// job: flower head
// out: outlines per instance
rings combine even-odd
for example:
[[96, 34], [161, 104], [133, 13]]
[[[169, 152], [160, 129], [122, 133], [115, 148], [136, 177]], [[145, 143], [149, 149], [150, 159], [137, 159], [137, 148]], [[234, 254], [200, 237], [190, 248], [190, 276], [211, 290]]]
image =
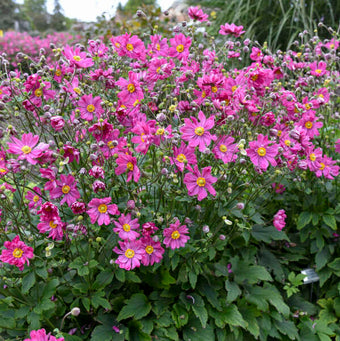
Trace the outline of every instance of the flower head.
[[285, 213], [285, 210], [281, 209], [276, 213], [274, 217], [273, 224], [278, 231], [280, 231], [284, 228], [286, 224], [285, 220], [287, 217]]
[[120, 249], [116, 247], [112, 250], [116, 253], [120, 255], [119, 256], [115, 263], [119, 265], [119, 267], [124, 269], [127, 270], [131, 270], [137, 267], [140, 267], [140, 263], [143, 257], [144, 252], [145, 252], [141, 245], [141, 243], [138, 239], [133, 241], [124, 241], [126, 242], [119, 241]]
[[131, 219], [131, 213], [130, 213], [125, 216], [126, 215], [122, 214], [118, 221], [114, 221], [116, 228], [113, 229], [114, 232], [119, 233], [119, 238], [126, 240], [136, 240], [136, 239], [140, 234], [134, 230], [138, 229], [140, 225], [138, 223], [138, 219]]
[[167, 246], [165, 247], [169, 247], [172, 249], [176, 249], [182, 247], [184, 247], [186, 243], [190, 238], [190, 237], [186, 235], [189, 231], [186, 225], [181, 225], [180, 227], [180, 222], [178, 219], [174, 224], [170, 224], [169, 228], [164, 229], [163, 234], [165, 238], [164, 237], [163, 243]]
[[34, 330], [30, 332], [30, 338], [25, 339], [24, 341], [64, 341], [64, 337], [58, 338], [55, 337], [49, 333], [47, 335], [45, 329], [41, 329], [39, 330]]
[[96, 198], [92, 199], [88, 204], [89, 209], [87, 210], [87, 214], [88, 214], [91, 220], [91, 224], [98, 223], [98, 225], [104, 225], [102, 224], [109, 225], [110, 223], [110, 215], [116, 215], [120, 213], [116, 204], [110, 204], [111, 202], [111, 197], [107, 197], [102, 199]]

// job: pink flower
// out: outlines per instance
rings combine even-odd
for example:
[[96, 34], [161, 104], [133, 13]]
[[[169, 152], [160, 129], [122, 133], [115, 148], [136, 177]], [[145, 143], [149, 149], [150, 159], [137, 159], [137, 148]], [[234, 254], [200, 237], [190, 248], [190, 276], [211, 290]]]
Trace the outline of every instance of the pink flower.
[[287, 217], [285, 213], [285, 210], [281, 209], [275, 214], [273, 222], [274, 227], [279, 231], [280, 231], [284, 228], [286, 224], [285, 220]]
[[119, 99], [123, 102], [126, 107], [132, 107], [137, 104], [141, 100], [144, 98], [143, 92], [140, 85], [140, 82], [138, 81], [137, 74], [131, 71], [128, 73], [129, 79], [127, 80], [123, 78], [120, 78], [116, 83], [122, 90], [122, 91], [118, 93], [118, 95]]
[[147, 222], [142, 225], [143, 230], [142, 232], [144, 236], [149, 236], [155, 233], [158, 229], [155, 224], [156, 223], [151, 222]]
[[145, 55], [146, 53], [144, 43], [137, 37], [139, 36], [133, 35], [131, 38], [131, 33], [125, 33], [124, 35], [116, 37], [113, 37], [110, 39], [114, 46], [119, 56], [125, 56], [141, 60], [145, 60]]
[[327, 69], [326, 71], [327, 63], [323, 61], [318, 62], [316, 61], [309, 65], [311, 71], [311, 75], [313, 75], [317, 77], [320, 77], [328, 73]]
[[193, 196], [198, 195], [198, 201], [200, 201], [207, 197], [207, 190], [211, 195], [215, 196], [216, 192], [212, 185], [214, 183], [217, 181], [217, 178], [211, 176], [211, 166], [202, 168], [202, 173], [198, 170], [198, 166], [196, 164], [193, 171], [191, 168], [192, 173], [186, 173], [183, 181], [186, 185], [188, 190], [188, 195]]
[[80, 48], [76, 48], [74, 49], [72, 48], [68, 45], [66, 45], [63, 50], [63, 54], [69, 61], [71, 66], [75, 66], [79, 68], [86, 68], [90, 67], [94, 65], [92, 58], [87, 58], [87, 56], [86, 52], [81, 52]]
[[63, 128], [65, 124], [65, 120], [60, 116], [55, 116], [51, 118], [50, 121], [52, 128], [56, 131], [61, 131]]
[[260, 49], [256, 47], [252, 47], [252, 51], [250, 55], [250, 58], [255, 61], [261, 61], [263, 57], [263, 53], [262, 53], [261, 49]]
[[243, 26], [237, 26], [233, 23], [231, 24], [226, 23], [225, 25], [221, 25], [220, 28], [219, 34], [223, 35], [227, 35], [229, 34], [234, 36], [237, 37], [241, 36], [246, 31], [243, 31]]
[[250, 158], [253, 164], [258, 167], [262, 170], [267, 170], [270, 163], [274, 168], [277, 164], [274, 158], [275, 158], [278, 153], [278, 146], [279, 145], [275, 144], [271, 146], [268, 145], [273, 142], [268, 141], [268, 137], [259, 133], [257, 141], [253, 141], [249, 143], [250, 148], [246, 149], [247, 154]]
[[78, 103], [81, 118], [85, 120], [89, 121], [93, 120], [94, 113], [97, 117], [99, 119], [104, 111], [100, 104], [102, 99], [98, 96], [97, 96], [93, 98], [92, 94], [88, 95], [86, 95], [82, 96]]
[[123, 213], [120, 218], [119, 216], [118, 222], [114, 221], [116, 228], [113, 229], [113, 231], [119, 234], [119, 238], [126, 240], [136, 240], [136, 238], [138, 238], [140, 234], [134, 230], [138, 229], [140, 225], [138, 223], [138, 219], [131, 219], [131, 213], [130, 213], [125, 216]]
[[120, 255], [119, 256], [115, 263], [119, 265], [120, 268], [127, 270], [131, 270], [137, 267], [140, 267], [140, 263], [143, 257], [144, 252], [145, 252], [141, 245], [140, 241], [136, 240], [132, 241], [124, 241], [126, 242], [119, 241], [120, 248], [116, 247], [112, 250], [116, 253]]
[[86, 211], [86, 207], [85, 203], [81, 202], [77, 202], [79, 201], [75, 202], [71, 205], [71, 209], [74, 214], [81, 214], [85, 212]]
[[340, 153], [340, 139], [338, 139], [335, 143], [335, 152]]
[[271, 185], [273, 190], [275, 190], [275, 193], [280, 194], [281, 194], [287, 189], [283, 186], [285, 185], [275, 183], [271, 183], [273, 184]]
[[105, 174], [103, 168], [96, 165], [92, 167], [89, 171], [89, 175], [90, 175], [97, 179], [100, 177], [103, 179], [105, 178]]
[[181, 225], [180, 227], [180, 222], [177, 218], [177, 220], [174, 224], [170, 224], [170, 228], [165, 228], [163, 232], [164, 237], [163, 243], [167, 246], [165, 247], [169, 247], [172, 249], [176, 249], [182, 247], [184, 247], [187, 242], [190, 238], [190, 237], [186, 235], [189, 231], [186, 225]]
[[63, 197], [60, 203], [61, 205], [66, 202], [67, 202], [68, 206], [71, 206], [76, 200], [80, 198], [80, 194], [76, 187], [77, 182], [76, 182], [74, 177], [71, 174], [67, 175], [61, 174], [60, 177], [60, 182], [58, 179], [56, 182], [57, 187], [53, 189], [50, 193], [50, 195], [51, 199], [55, 199], [58, 198]]
[[199, 151], [203, 152], [210, 144], [212, 140], [215, 141], [217, 136], [210, 134], [209, 130], [214, 127], [214, 116], [212, 116], [207, 119], [201, 110], [198, 114], [199, 121], [195, 117], [191, 117], [191, 120], [187, 118], [184, 118], [185, 126], [180, 129], [182, 135], [182, 139], [189, 142], [189, 147], [194, 147], [199, 146]]
[[179, 170], [183, 172], [187, 164], [192, 165], [196, 164], [198, 162], [197, 161], [194, 148], [187, 146], [182, 140], [180, 148], [178, 148], [175, 146], [173, 146], [174, 155], [170, 159], [171, 164], [175, 164]]
[[18, 160], [26, 160], [30, 163], [34, 165], [38, 163], [37, 158], [41, 157], [44, 151], [45, 151], [49, 148], [49, 144], [41, 143], [37, 144], [39, 140], [39, 135], [33, 135], [32, 133], [22, 134], [22, 140], [20, 140], [15, 137], [11, 136], [12, 143], [8, 143], [9, 148], [7, 152], [14, 154], [19, 155]]
[[235, 140], [233, 137], [229, 136], [222, 136], [218, 141], [218, 142], [214, 148], [213, 147], [213, 152], [215, 156], [217, 159], [221, 159], [224, 163], [234, 162], [237, 158], [236, 152], [238, 151], [238, 147], [237, 144], [232, 144]]
[[52, 220], [57, 217], [59, 216], [59, 212], [58, 207], [50, 202], [45, 202], [37, 213], [42, 216], [39, 218], [42, 220]]
[[109, 214], [114, 215], [120, 214], [120, 213], [116, 204], [113, 204], [109, 205], [111, 201], [111, 197], [101, 198], [103, 199], [96, 198], [92, 199], [88, 204], [88, 206], [90, 209], [85, 212], [90, 216], [91, 222], [93, 225], [96, 221], [100, 226], [104, 224], [109, 226], [110, 222], [110, 218]]
[[14, 265], [18, 267], [21, 272], [24, 268], [24, 264], [27, 263], [29, 266], [29, 259], [34, 257], [33, 248], [26, 245], [24, 242], [20, 241], [19, 234], [11, 241], [6, 241], [3, 246], [8, 250], [2, 250], [0, 257], [0, 261]]
[[319, 170], [323, 167], [322, 166], [320, 163], [322, 159], [322, 150], [321, 148], [313, 149], [313, 145], [305, 150], [306, 154], [306, 160], [304, 160], [307, 164], [307, 165], [310, 170], [310, 171], [315, 172]]
[[54, 240], [61, 240], [63, 236], [63, 229], [65, 228], [66, 224], [62, 222], [59, 216], [56, 216], [51, 219], [49, 219], [43, 216], [40, 217], [41, 222], [37, 225], [37, 227], [40, 233], [43, 233], [50, 232], [48, 236], [48, 237], [53, 239]]
[[35, 208], [36, 210], [42, 204], [41, 193], [42, 195], [40, 188], [35, 186], [34, 189], [33, 187], [34, 192], [29, 191], [24, 198], [30, 201], [28, 205], [29, 209]]
[[151, 266], [155, 263], [159, 263], [163, 257], [164, 256], [162, 256], [165, 250], [161, 247], [161, 243], [160, 242], [156, 242], [149, 236], [142, 239], [141, 240], [141, 247], [144, 248], [145, 252], [144, 251], [143, 257], [141, 261], [144, 266], [148, 266], [151, 265]]
[[304, 114], [300, 121], [296, 124], [302, 127], [308, 137], [313, 138], [314, 136], [318, 136], [320, 135], [318, 129], [322, 127], [323, 123], [322, 122], [318, 122], [313, 111]]
[[315, 173], [317, 177], [321, 177], [323, 174], [325, 178], [326, 178], [331, 180], [339, 174], [339, 166], [335, 165], [337, 161], [336, 160], [332, 160], [332, 158], [326, 156], [326, 155], [321, 159], [319, 160], [320, 166], [319, 168]]
[[204, 22], [208, 20], [208, 15], [203, 12], [198, 6], [194, 6], [196, 7], [190, 7], [188, 10], [188, 14], [191, 19], [201, 21], [199, 22]]
[[181, 33], [170, 39], [171, 48], [170, 46], [169, 51], [168, 53], [170, 57], [176, 57], [180, 60], [185, 59], [188, 57], [189, 53], [189, 49], [191, 45], [191, 38], [185, 36]]
[[30, 332], [30, 338], [25, 339], [24, 341], [64, 341], [64, 337], [58, 338], [58, 339], [50, 334], [50, 333], [46, 335], [46, 333], [45, 329], [39, 329], [41, 330], [34, 331], [34, 330]]
[[137, 160], [136, 158], [126, 154], [121, 153], [116, 160], [118, 166], [115, 170], [115, 174], [118, 175], [128, 172], [127, 178], [127, 182], [129, 182], [133, 177], [134, 182], [138, 182], [138, 181], [140, 177], [140, 171], [138, 167], [137, 166]]

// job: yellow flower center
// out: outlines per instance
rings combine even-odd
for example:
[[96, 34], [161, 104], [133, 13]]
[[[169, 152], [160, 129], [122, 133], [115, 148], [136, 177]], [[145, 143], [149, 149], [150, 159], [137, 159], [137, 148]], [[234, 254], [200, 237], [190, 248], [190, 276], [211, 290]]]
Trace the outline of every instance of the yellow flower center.
[[143, 136], [146, 134], [142, 133], [141, 134], [141, 141], [144, 142], [145, 142], [145, 139], [144, 141]]
[[114, 147], [113, 141], [108, 141], [107, 144], [107, 146], [111, 149], [115, 148]]
[[132, 51], [134, 49], [133, 45], [129, 43], [129, 44], [126, 45], [126, 47], [128, 51]]
[[218, 89], [216, 86], [212, 86], [211, 89], [212, 92], [215, 93], [219, 90]]
[[36, 97], [41, 97], [43, 93], [41, 89], [39, 88], [35, 90], [34, 93]]
[[180, 234], [176, 229], [173, 233], [172, 231], [171, 238], [175, 240], [179, 238], [180, 236]]
[[125, 232], [129, 232], [131, 228], [132, 227], [128, 224], [125, 224], [123, 225], [123, 229]]
[[158, 67], [156, 71], [158, 74], [161, 69], [161, 67]]
[[287, 139], [287, 140], [284, 141], [285, 145], [289, 147], [291, 145], [291, 141]]
[[134, 165], [130, 162], [128, 162], [127, 164], [127, 168], [130, 172], [131, 171], [134, 169]]
[[318, 169], [323, 170], [325, 168], [325, 164], [324, 163], [320, 163], [320, 168]]
[[176, 159], [181, 163], [182, 163], [186, 160], [187, 160], [186, 156], [183, 154], [179, 154]]
[[79, 87], [76, 87], [73, 89], [76, 93], [81, 94], [81, 91]]
[[23, 254], [23, 250], [19, 248], [15, 248], [12, 254], [15, 258], [21, 258]]
[[156, 48], [159, 52], [160, 50], [160, 44], [156, 44]]
[[0, 168], [0, 173], [6, 173], [6, 169], [2, 168]]
[[297, 59], [298, 58], [301, 57], [302, 53], [300, 52], [296, 54]]
[[22, 147], [21, 151], [25, 154], [29, 154], [31, 151], [32, 150], [31, 147], [30, 147], [26, 145]]
[[91, 113], [95, 111], [95, 109], [94, 105], [91, 104], [87, 106], [87, 111]]
[[56, 77], [57, 76], [61, 76], [61, 70], [59, 69], [58, 68], [55, 72]]
[[65, 184], [62, 188], [62, 193], [66, 194], [69, 193], [70, 189], [70, 186], [66, 185]]
[[33, 198], [34, 203], [35, 202], [39, 201], [39, 198], [41, 198], [37, 195], [36, 194]]
[[145, 250], [148, 254], [152, 254], [154, 250], [154, 249], [151, 245], [147, 245], [149, 246], [146, 246]]
[[49, 226], [53, 229], [57, 227], [57, 224], [53, 222], [55, 221], [51, 220], [49, 223]]
[[323, 94], [319, 94], [318, 97], [320, 98], [324, 98], [324, 95]]
[[315, 73], [319, 74], [323, 71], [321, 69], [317, 69], [316, 68]]
[[98, 211], [101, 213], [106, 213], [107, 211], [107, 205], [105, 204], [100, 204], [98, 207]]
[[258, 75], [256, 74], [257, 75], [254, 75], [250, 78], [254, 81], [256, 81], [258, 79]]
[[316, 155], [313, 153], [312, 152], [309, 156], [309, 157], [311, 161], [315, 161], [316, 159]]
[[205, 130], [204, 129], [203, 127], [198, 127], [196, 128], [195, 129], [195, 134], [199, 136], [202, 136], [203, 135]]
[[311, 105], [308, 103], [306, 103], [305, 106], [306, 109], [309, 110], [311, 109]]
[[204, 187], [206, 183], [206, 182], [205, 178], [201, 177], [198, 177], [197, 179], [197, 183], [199, 187]]
[[232, 92], [235, 92], [236, 91], [238, 87], [235, 85], [232, 87]]
[[181, 44], [176, 47], [177, 52], [182, 53], [184, 50], [184, 46]]
[[81, 60], [81, 57], [77, 55], [75, 55], [74, 57], [73, 55], [73, 59], [78, 62]]
[[125, 252], [125, 256], [130, 259], [134, 257], [135, 253], [132, 249], [127, 249]]
[[120, 43], [116, 42], [115, 45], [117, 48], [120, 48], [121, 44], [120, 46]]
[[280, 137], [282, 133], [282, 131], [280, 130], [278, 130], [277, 135], [278, 136]]
[[266, 154], [266, 149], [262, 147], [258, 148], [257, 152], [259, 156], [265, 156]]
[[205, 98], [206, 96], [206, 92], [204, 91], [202, 91], [202, 96], [200, 97]]
[[226, 145], [222, 144], [221, 144], [219, 148], [220, 151], [224, 153], [228, 150], [227, 149]]
[[330, 44], [330, 48], [332, 49], [336, 46], [334, 44]]
[[0, 88], [0, 95], [4, 94], [3, 93], [3, 92]]
[[163, 135], [165, 130], [163, 129], [165, 128], [159, 128], [158, 130], [157, 128], [156, 135]]
[[313, 127], [313, 123], [311, 121], [307, 121], [305, 124], [305, 126], [307, 129], [311, 129]]
[[135, 91], [135, 87], [134, 84], [130, 83], [129, 85], [128, 83], [127, 90], [131, 93], [133, 93]]

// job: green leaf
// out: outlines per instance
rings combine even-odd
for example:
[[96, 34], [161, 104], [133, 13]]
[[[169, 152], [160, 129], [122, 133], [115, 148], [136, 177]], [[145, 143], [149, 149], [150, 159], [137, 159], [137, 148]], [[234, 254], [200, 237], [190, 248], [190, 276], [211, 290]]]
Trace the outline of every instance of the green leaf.
[[111, 306], [108, 300], [102, 297], [105, 293], [103, 292], [96, 292], [94, 296], [92, 296], [91, 301], [92, 304], [94, 308], [99, 308], [97, 307], [101, 306], [106, 309], [111, 309]]
[[328, 264], [328, 267], [332, 269], [334, 273], [338, 276], [340, 276], [340, 258], [336, 258], [335, 260]]
[[127, 302], [127, 303], [122, 309], [119, 314], [117, 318], [118, 321], [131, 317], [133, 317], [138, 320], [145, 316], [149, 313], [151, 309], [151, 305], [147, 298], [144, 294], [138, 293], [133, 295], [132, 296]]
[[226, 280], [225, 283], [225, 288], [227, 291], [228, 292], [227, 297], [227, 302], [230, 303], [234, 301], [237, 297], [241, 295], [242, 292], [241, 291], [239, 287], [236, 282], [231, 282], [228, 280]]
[[237, 308], [234, 304], [231, 304], [224, 309], [223, 314], [224, 322], [233, 326], [240, 326], [244, 328], [248, 327], [246, 322], [243, 318], [241, 314]]
[[245, 262], [239, 261], [238, 263], [232, 266], [233, 271], [235, 280], [238, 283], [242, 284], [243, 282], [247, 282], [250, 284], [254, 284], [261, 280], [264, 281], [272, 281], [272, 278], [268, 272], [264, 267], [256, 265], [250, 265]]
[[337, 317], [340, 318], [340, 297], [336, 297], [338, 298], [335, 298], [334, 303], [334, 309]]
[[274, 321], [275, 325], [279, 331], [283, 334], [288, 336], [291, 340], [295, 340], [298, 339], [299, 336], [298, 331], [296, 327], [292, 321], [282, 320], [284, 321]]
[[38, 276], [44, 279], [47, 279], [48, 277], [48, 273], [46, 269], [47, 268], [36, 268], [35, 271]]
[[[112, 330], [112, 326], [104, 325], [99, 325], [101, 326], [97, 326], [93, 331], [91, 335], [91, 341], [112, 341], [113, 339], [114, 331]], [[124, 340], [124, 337], [122, 337], [122, 341]]]
[[199, 319], [203, 328], [206, 328], [207, 321], [208, 319], [208, 314], [206, 309], [205, 308], [205, 307], [195, 305], [194, 303], [192, 306], [192, 309], [194, 313]]
[[193, 271], [189, 271], [188, 275], [190, 284], [193, 289], [195, 289], [197, 281], [197, 276]]
[[200, 281], [199, 285], [198, 286], [199, 293], [208, 300], [211, 305], [216, 309], [221, 311], [222, 309], [220, 302], [218, 298], [218, 293], [215, 288], [215, 287], [211, 285], [206, 285], [208, 284], [204, 281]]
[[51, 281], [47, 283], [43, 290], [42, 297], [49, 298], [50, 298], [54, 295], [56, 291], [56, 287], [58, 286], [59, 282], [59, 280], [57, 279], [52, 279]]
[[90, 310], [90, 299], [86, 297], [82, 297], [81, 300], [85, 308], [89, 313]]
[[286, 232], [280, 231], [279, 231], [273, 226], [254, 225], [251, 232], [252, 235], [256, 240], [266, 242], [264, 243], [269, 243], [274, 240], [288, 240], [289, 242], [289, 239], [285, 233]]
[[311, 212], [302, 212], [299, 216], [297, 224], [297, 229], [300, 230], [304, 227], [309, 223], [311, 222], [313, 215]]
[[333, 230], [337, 230], [337, 225], [335, 217], [332, 215], [324, 215], [322, 218], [324, 223], [328, 226], [332, 228]]
[[121, 270], [120, 268], [116, 270], [115, 275], [115, 277], [119, 280], [117, 281], [124, 282], [125, 282], [125, 277], [126, 271], [122, 269]]
[[112, 271], [103, 271], [98, 274], [94, 283], [93, 284], [92, 288], [95, 290], [97, 290], [101, 288], [105, 288], [106, 286], [112, 282], [114, 276]]
[[135, 283], [140, 283], [142, 282], [140, 278], [132, 271], [128, 271], [127, 273], [126, 271], [126, 281], [129, 281]]
[[315, 258], [316, 266], [317, 270], [321, 270], [328, 262], [331, 256], [330, 252], [329, 251], [328, 247], [325, 247], [317, 253]]
[[184, 328], [183, 333], [183, 340], [187, 341], [191, 340], [192, 341], [206, 341], [215, 340], [214, 331], [211, 325], [207, 324], [206, 328], [202, 327], [199, 320], [197, 319], [190, 319], [188, 325]]
[[27, 294], [31, 288], [32, 288], [36, 281], [35, 274], [33, 271], [31, 271], [23, 277], [22, 282], [22, 290], [21, 290], [23, 294]]
[[176, 303], [175, 305], [174, 303], [173, 309], [171, 312], [172, 318], [175, 322], [176, 328], [180, 328], [188, 323], [188, 320], [189, 316], [187, 310], [180, 304]]

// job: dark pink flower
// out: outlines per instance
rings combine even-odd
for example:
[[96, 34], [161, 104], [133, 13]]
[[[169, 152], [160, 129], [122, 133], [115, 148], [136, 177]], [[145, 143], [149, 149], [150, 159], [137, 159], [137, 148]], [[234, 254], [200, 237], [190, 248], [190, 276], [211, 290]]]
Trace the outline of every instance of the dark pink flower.
[[273, 222], [274, 227], [279, 231], [280, 231], [284, 228], [286, 224], [285, 220], [287, 217], [285, 213], [285, 210], [281, 209], [275, 214]]
[[237, 26], [233, 23], [231, 24], [226, 23], [225, 25], [221, 25], [220, 28], [219, 34], [223, 35], [227, 35], [229, 34], [234, 36], [237, 37], [241, 36], [246, 31], [243, 31], [243, 26]]
[[180, 60], [184, 59], [188, 59], [187, 58], [189, 54], [189, 49], [191, 45], [191, 38], [185, 36], [181, 33], [170, 39], [170, 42], [171, 46], [169, 49], [168, 53], [170, 57], [176, 57]]
[[180, 227], [180, 222], [177, 218], [177, 220], [174, 224], [170, 224], [170, 228], [165, 228], [163, 232], [164, 238], [163, 242], [168, 248], [175, 249], [182, 247], [184, 247], [187, 242], [190, 238], [190, 237], [186, 235], [186, 234], [190, 233], [186, 225], [181, 225]]
[[28, 191], [25, 197], [25, 199], [29, 200], [30, 201], [28, 205], [29, 209], [35, 208], [36, 210], [42, 203], [41, 192], [40, 188], [35, 186], [36, 187], [33, 187], [34, 192]]
[[50, 202], [45, 202], [37, 213], [42, 216], [39, 218], [42, 220], [52, 220], [57, 217], [59, 216], [59, 212], [58, 207]]
[[30, 163], [34, 165], [38, 163], [37, 158], [41, 157], [44, 151], [45, 151], [49, 148], [49, 144], [41, 143], [37, 144], [39, 140], [39, 135], [33, 135], [32, 133], [22, 134], [22, 141], [13, 136], [11, 137], [12, 143], [8, 143], [9, 148], [6, 152], [14, 154], [19, 155], [18, 160], [26, 160]]
[[91, 224], [98, 223], [98, 225], [104, 225], [102, 224], [109, 225], [110, 223], [110, 215], [115, 215], [120, 214], [120, 213], [116, 204], [113, 204], [109, 205], [111, 202], [111, 197], [101, 198], [103, 199], [96, 198], [92, 199], [88, 204], [89, 209], [86, 211], [89, 216], [91, 220]]
[[194, 147], [191, 147], [187, 146], [182, 140], [180, 148], [177, 148], [174, 144], [173, 149], [174, 155], [170, 159], [171, 164], [175, 164], [179, 170], [183, 172], [187, 164], [192, 165], [196, 164], [197, 162], [195, 151]]
[[141, 261], [144, 266], [151, 266], [155, 263], [159, 263], [163, 257], [164, 256], [162, 256], [165, 250], [162, 247], [160, 242], [155, 242], [149, 235], [148, 237], [142, 238], [141, 241], [141, 247], [144, 248], [145, 252]]
[[221, 159], [224, 163], [234, 162], [237, 158], [237, 154], [238, 148], [237, 144], [232, 143], [236, 140], [233, 137], [229, 136], [222, 136], [222, 137], [218, 139], [218, 142], [212, 150], [214, 154], [217, 159]]
[[85, 203], [81, 202], [77, 202], [79, 201], [75, 202], [71, 205], [71, 209], [74, 214], [81, 214], [85, 212], [86, 211], [86, 207]]
[[199, 20], [197, 21], [203, 22], [207, 21], [209, 16], [202, 11], [198, 6], [191, 6], [193, 7], [189, 7], [188, 12], [189, 17], [194, 20]]
[[311, 71], [311, 75], [313, 75], [317, 77], [320, 77], [328, 73], [327, 69], [327, 63], [323, 61], [318, 62], [316, 61], [309, 65]]
[[2, 262], [17, 266], [21, 272], [24, 268], [24, 264], [27, 263], [29, 266], [29, 259], [34, 257], [33, 248], [26, 245], [24, 242], [20, 241], [19, 234], [11, 241], [7, 241], [3, 244], [6, 249], [1, 252], [0, 259]]
[[53, 189], [50, 193], [51, 200], [52, 199], [54, 199], [62, 197], [62, 199], [60, 203], [61, 205], [66, 202], [67, 202], [68, 206], [71, 206], [76, 200], [80, 198], [80, 194], [76, 187], [77, 183], [74, 178], [71, 174], [67, 175], [61, 174], [60, 176], [60, 180], [57, 180], [56, 183], [57, 187]]
[[99, 119], [104, 111], [100, 104], [102, 99], [98, 96], [97, 96], [93, 98], [92, 94], [88, 95], [86, 95], [82, 96], [78, 103], [81, 118], [87, 121], [89, 121], [93, 120], [94, 113], [97, 117]]
[[41, 221], [37, 226], [38, 229], [40, 233], [44, 233], [49, 232], [49, 233], [48, 237], [53, 239], [54, 240], [61, 240], [63, 236], [63, 229], [65, 228], [66, 224], [62, 222], [59, 216], [56, 216], [52, 219], [47, 219], [43, 216], [40, 217]]
[[191, 120], [187, 118], [184, 119], [185, 125], [180, 130], [182, 134], [182, 139], [189, 142], [189, 147], [194, 147], [199, 146], [199, 151], [203, 152], [210, 144], [212, 140], [215, 141], [217, 136], [209, 134], [211, 133], [208, 131], [214, 127], [214, 116], [210, 116], [207, 120], [202, 110], [198, 114], [199, 122], [195, 117], [191, 117]]
[[119, 265], [119, 267], [124, 269], [127, 270], [131, 270], [137, 267], [140, 267], [140, 263], [143, 257], [145, 250], [143, 249], [139, 240], [135, 240], [133, 241], [119, 241], [120, 248], [116, 247], [112, 250], [117, 254], [119, 254], [119, 258], [114, 262]]
[[275, 158], [278, 153], [278, 145], [276, 144], [269, 146], [272, 142], [268, 141], [268, 137], [259, 133], [257, 141], [248, 142], [250, 148], [246, 149], [247, 154], [250, 158], [253, 164], [258, 167], [262, 170], [267, 170], [269, 163], [274, 167], [277, 165]]
[[144, 236], [149, 236], [155, 233], [158, 229], [155, 224], [156, 223], [151, 222], [147, 222], [142, 225], [143, 230], [142, 232]]
[[74, 49], [68, 45], [66, 45], [63, 51], [63, 55], [68, 59], [71, 66], [75, 66], [79, 68], [86, 68], [90, 67], [94, 65], [92, 58], [88, 58], [86, 52], [81, 52], [80, 48], [74, 48]]
[[136, 240], [136, 238], [138, 238], [140, 234], [134, 230], [138, 229], [140, 225], [138, 223], [138, 219], [131, 219], [131, 213], [130, 213], [125, 216], [123, 213], [120, 218], [119, 216], [118, 222], [114, 221], [116, 228], [113, 228], [113, 231], [119, 234], [119, 238], [123, 239], [124, 240]]
[[122, 91], [118, 93], [118, 95], [119, 99], [123, 102], [126, 107], [130, 107], [130, 108], [139, 103], [144, 97], [143, 92], [141, 88], [140, 83], [137, 77], [137, 74], [131, 71], [128, 72], [129, 79], [127, 80], [123, 78], [120, 78], [116, 83], [122, 90]]
[[320, 166], [318, 170], [315, 173], [317, 177], [321, 177], [323, 174], [325, 178], [326, 178], [331, 180], [339, 174], [339, 166], [335, 165], [337, 162], [336, 160], [332, 160], [332, 158], [328, 157], [325, 154], [322, 159], [319, 160]]
[[58, 339], [50, 334], [49, 332], [47, 335], [45, 329], [39, 329], [41, 330], [34, 331], [34, 330], [30, 332], [30, 338], [25, 339], [24, 341], [64, 341], [64, 337], [58, 338]]
[[56, 131], [61, 131], [63, 128], [65, 124], [65, 121], [63, 117], [57, 115], [51, 118], [50, 121], [52, 128]]
[[138, 167], [137, 166], [137, 160], [136, 158], [131, 156], [131, 155], [120, 153], [117, 159], [116, 160], [118, 166], [115, 170], [115, 174], [118, 175], [128, 172], [127, 178], [127, 182], [129, 182], [133, 177], [134, 182], [138, 182], [138, 181], [140, 177], [140, 171]]
[[216, 192], [212, 185], [214, 183], [218, 180], [211, 175], [211, 166], [202, 168], [202, 174], [199, 170], [196, 164], [193, 171], [191, 168], [192, 173], [186, 173], [184, 177], [183, 183], [185, 183], [187, 187], [189, 196], [193, 196], [197, 195], [198, 201], [200, 201], [207, 197], [207, 190], [211, 195], [215, 196]]
[[95, 166], [92, 167], [89, 171], [89, 175], [90, 175], [97, 179], [100, 177], [103, 179], [105, 178], [105, 174], [103, 168], [95, 165]]

